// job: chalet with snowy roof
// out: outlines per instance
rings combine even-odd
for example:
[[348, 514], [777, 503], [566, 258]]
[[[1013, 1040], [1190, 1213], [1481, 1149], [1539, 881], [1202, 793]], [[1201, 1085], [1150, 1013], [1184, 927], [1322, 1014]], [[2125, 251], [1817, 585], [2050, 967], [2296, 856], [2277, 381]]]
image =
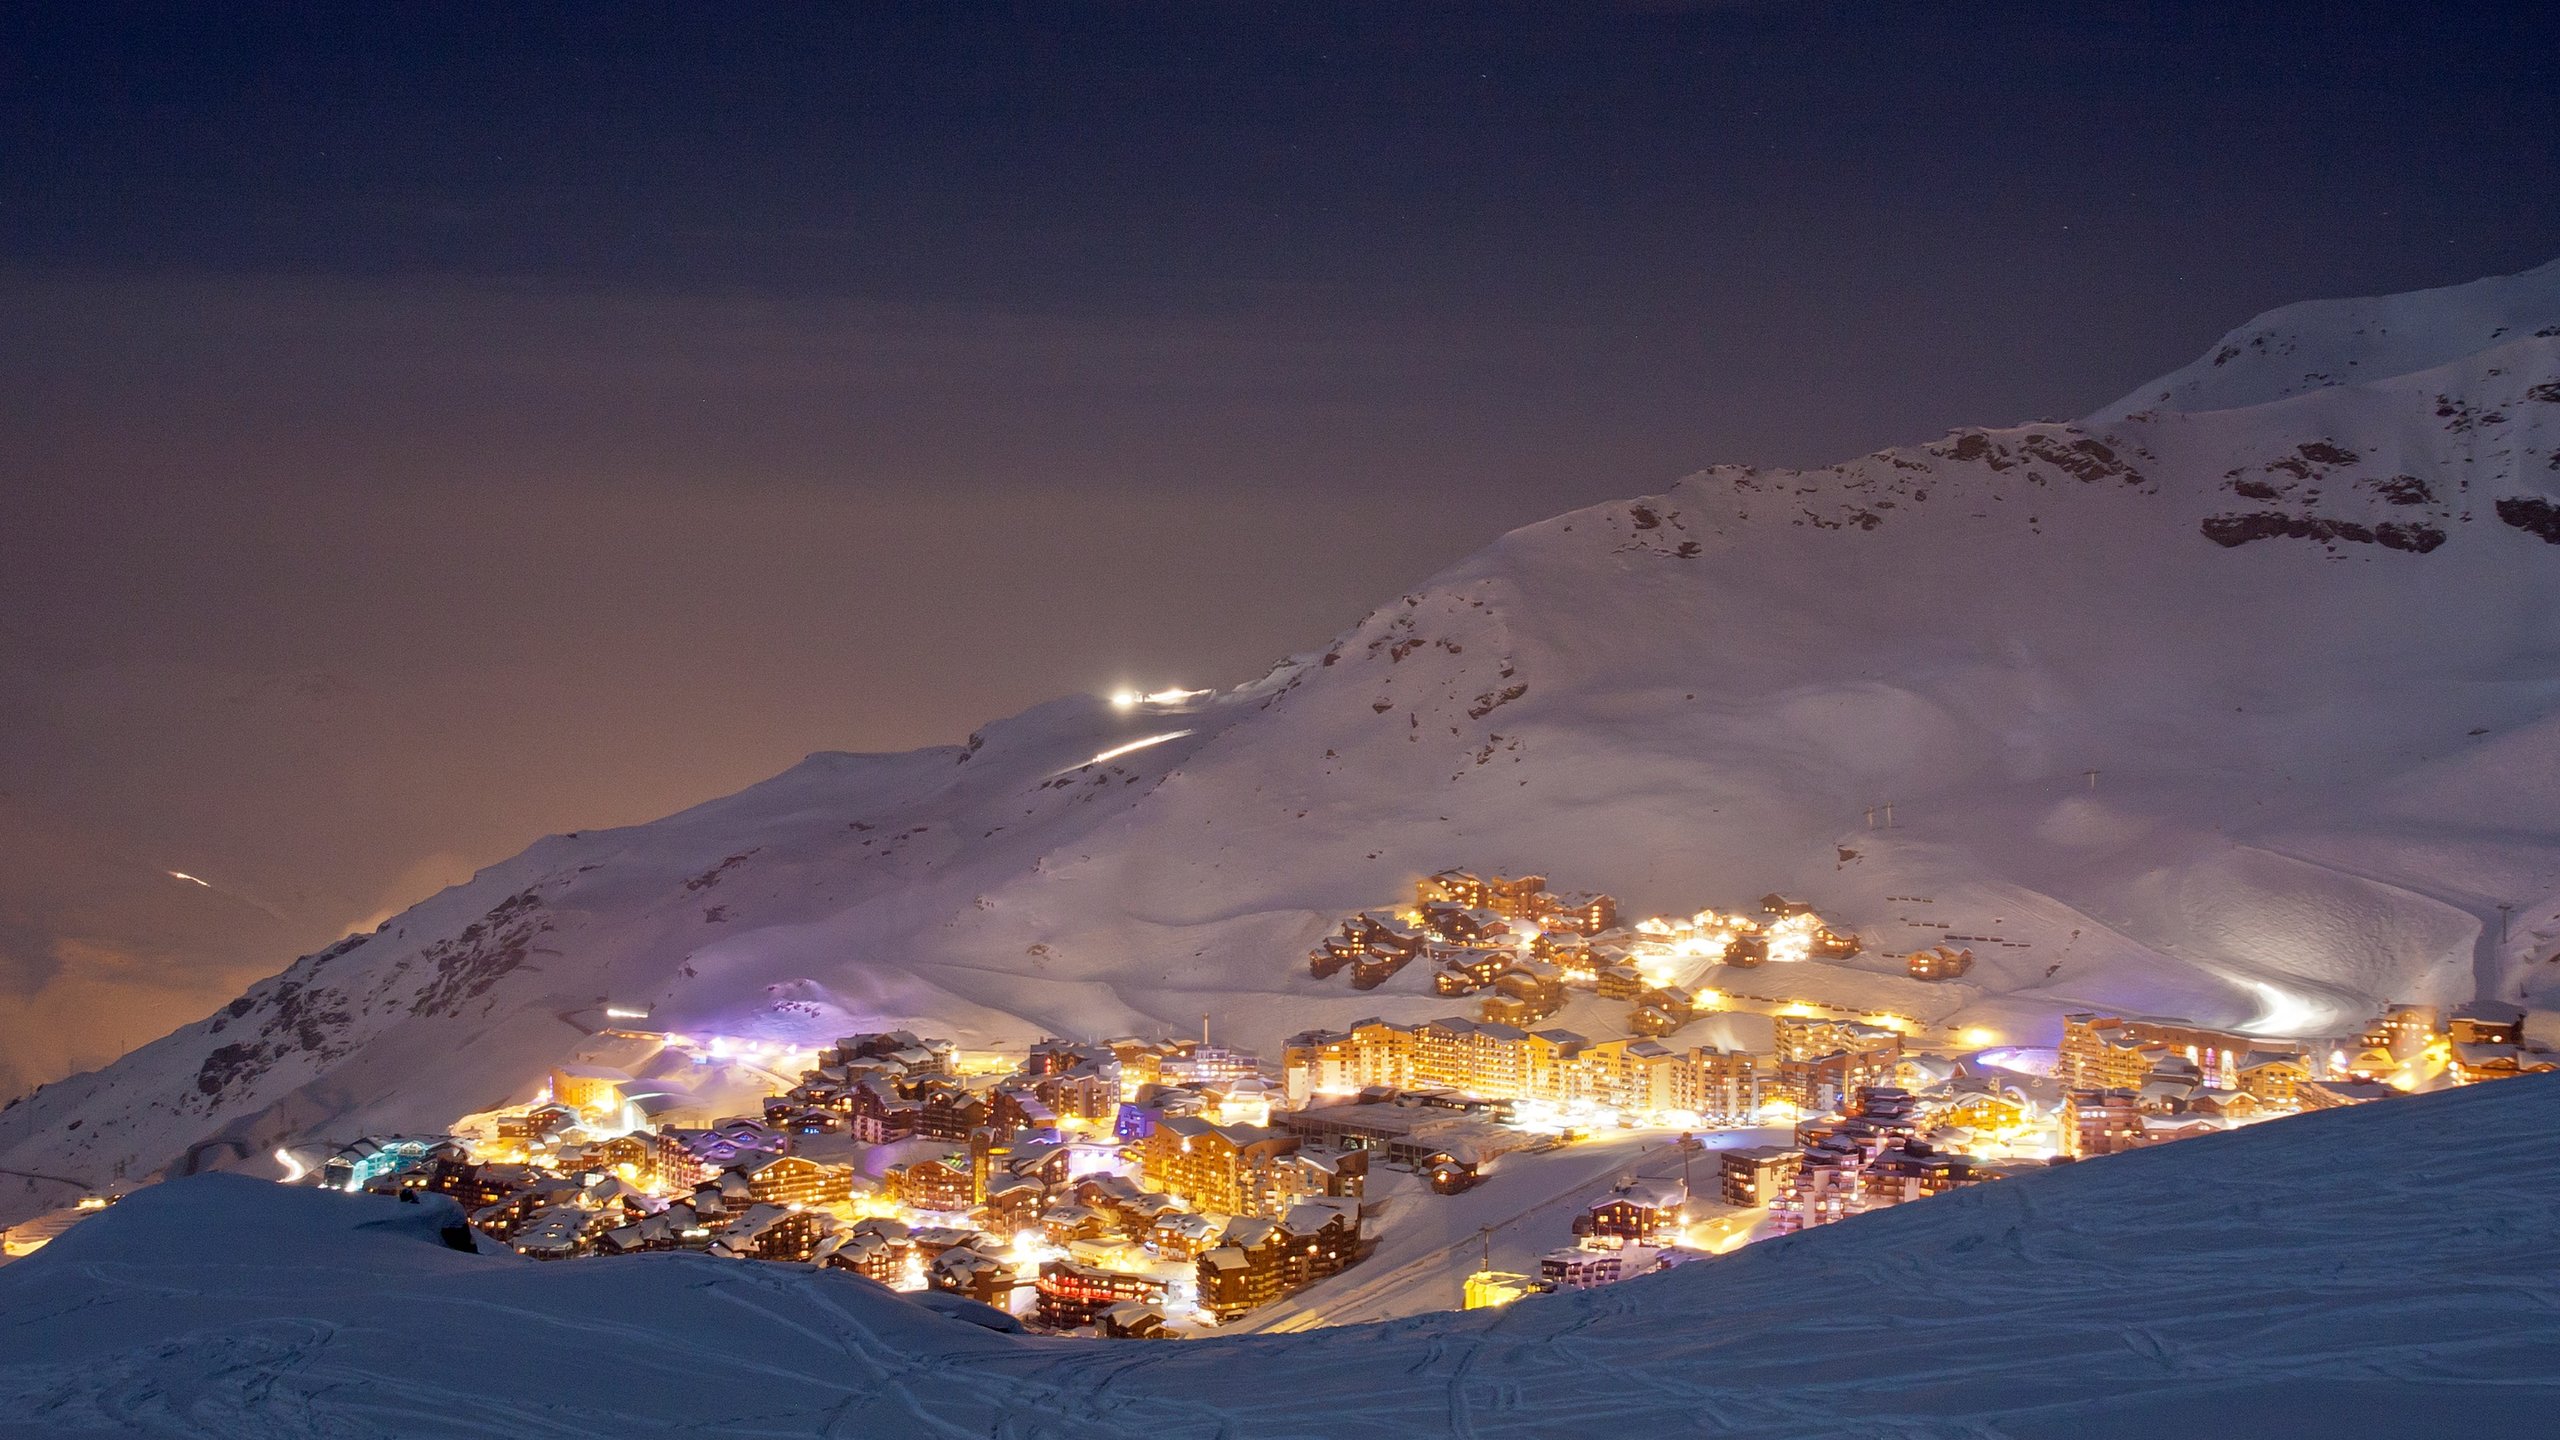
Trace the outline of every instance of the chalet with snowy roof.
[[1507, 948], [1513, 941], [1513, 919], [1487, 908], [1468, 908], [1452, 905], [1430, 905], [1420, 909], [1418, 927], [1423, 933], [1447, 946], [1472, 947], [1502, 946]]
[[2236, 1079], [2237, 1088], [2271, 1108], [2288, 1110], [2298, 1104], [2298, 1086], [2313, 1077], [2311, 1067], [2306, 1058], [2297, 1053], [2273, 1051], [2251, 1051], [2242, 1056]]
[[564, 1103], [546, 1100], [535, 1104], [519, 1112], [497, 1116], [496, 1131], [499, 1138], [525, 1143], [554, 1141], [582, 1125], [583, 1119], [575, 1108]]
[[574, 1206], [556, 1206], [533, 1215], [512, 1233], [508, 1243], [519, 1255], [538, 1260], [567, 1259], [582, 1253], [586, 1247], [588, 1213]]
[[1555, 966], [1559, 974], [1568, 984], [1588, 985], [1595, 984], [1600, 970], [1604, 965], [1623, 962], [1623, 954], [1606, 954], [1583, 938], [1559, 932], [1542, 932], [1531, 942], [1531, 953], [1535, 958]]
[[2163, 1056], [2145, 1076], [2135, 1092], [2138, 1109], [2149, 1115], [2177, 1115], [2185, 1112], [2191, 1099], [2204, 1085], [2200, 1070], [2181, 1056]]
[[1913, 1138], [1886, 1147], [1865, 1165], [1859, 1179], [1863, 1198], [1870, 1209], [1928, 1198], [1989, 1177], [1988, 1173], [1978, 1173], [1974, 1156], [1939, 1149], [1927, 1141]]
[[810, 1260], [830, 1221], [820, 1212], [796, 1210], [781, 1205], [757, 1204], [723, 1225], [713, 1234], [711, 1254], [771, 1261], [804, 1262]]
[[[1937, 1126], [1977, 1131], [2001, 1130], [2016, 1126], [2051, 1108], [2028, 1095], [2012, 1078], [1965, 1071], [1961, 1071], [1924, 1092], [1932, 1121]], [[2051, 1098], [2058, 1103], [2058, 1093]]]
[[2513, 1044], [2456, 1042], [2451, 1045], [2448, 1072], [2458, 1084], [2469, 1084], [2551, 1071], [2555, 1068], [2555, 1058], [2550, 1052]]
[[1137, 1300], [1127, 1300], [1110, 1305], [1098, 1312], [1095, 1323], [1099, 1334], [1105, 1339], [1170, 1339], [1164, 1310], [1159, 1305]]
[[1969, 948], [1940, 945], [1913, 952], [1906, 957], [1906, 970], [1911, 979], [1934, 982], [1957, 979], [1969, 973], [1974, 963], [1974, 952]]
[[582, 1168], [619, 1174], [635, 1180], [641, 1178], [648, 1168], [651, 1137], [646, 1133], [631, 1133], [588, 1142], [574, 1149], [561, 1151], [564, 1163], [572, 1160]]
[[896, 1095], [893, 1088], [884, 1080], [866, 1079], [853, 1083], [840, 1093], [833, 1107], [845, 1117], [848, 1135], [869, 1145], [891, 1143], [916, 1135], [921, 1123], [921, 1105]]
[[1573, 1225], [1576, 1233], [1603, 1239], [1649, 1243], [1667, 1235], [1675, 1235], [1685, 1221], [1686, 1189], [1679, 1180], [1634, 1178], [1617, 1187], [1610, 1195], [1592, 1203]]
[[919, 1097], [916, 1133], [922, 1137], [957, 1142], [967, 1140], [973, 1130], [989, 1126], [992, 1119], [992, 1108], [987, 1092], [948, 1082], [934, 1082], [925, 1087]]
[[2265, 1103], [2246, 1091], [2209, 1088], [2202, 1088], [2188, 1097], [2186, 1112], [2200, 1117], [2230, 1121], [2247, 1121], [2261, 1118], [2268, 1109]]
[[[1006, 1084], [988, 1093], [989, 1119], [986, 1127], [998, 1133], [1030, 1132], [1055, 1135], [1061, 1128], [1061, 1113], [1036, 1091]], [[1075, 1103], [1099, 1103], [1100, 1090], [1066, 1090], [1068, 1095], [1079, 1097]], [[1081, 1118], [1112, 1118], [1117, 1114], [1118, 1096], [1115, 1088], [1101, 1116]], [[1062, 1088], [1074, 1085], [1073, 1080], [1062, 1080], [1055, 1083]]]
[[1497, 949], [1463, 950], [1442, 957], [1433, 975], [1433, 992], [1446, 997], [1459, 997], [1472, 994], [1491, 985], [1514, 965], [1516, 959], [1510, 951]]
[[1167, 1284], [1156, 1277], [1105, 1269], [1068, 1259], [1042, 1261], [1035, 1284], [1035, 1316], [1042, 1326], [1057, 1330], [1070, 1330], [1092, 1324], [1103, 1309], [1129, 1301], [1160, 1307], [1166, 1299]]
[[1033, 1179], [1052, 1188], [1067, 1184], [1075, 1148], [1048, 1134], [1018, 1135], [1008, 1143], [1001, 1167], [1006, 1173]]
[[1628, 1027], [1638, 1035], [1650, 1037], [1668, 1036], [1687, 1024], [1697, 1016], [1692, 997], [1681, 990], [1658, 987], [1648, 987], [1640, 992], [1628, 1016]]
[[1568, 998], [1561, 971], [1546, 962], [1525, 961], [1516, 963], [1495, 979], [1492, 997], [1483, 1002], [1481, 1014], [1488, 1021], [1526, 1029], [1561, 1009]]
[[989, 1227], [1001, 1233], [1018, 1233], [1037, 1225], [1048, 1201], [1048, 1188], [1036, 1180], [1028, 1176], [1006, 1175], [989, 1179], [978, 1213]]
[[2143, 1120], [2145, 1145], [2154, 1145], [2226, 1132], [2230, 1122], [2199, 1114], [2188, 1113], [2173, 1115], [2144, 1115]]
[[850, 1069], [869, 1068], [884, 1069], [912, 1075], [948, 1075], [956, 1072], [957, 1045], [946, 1039], [922, 1039], [911, 1032], [902, 1030], [889, 1032], [871, 1032], [840, 1038], [834, 1045], [818, 1054], [821, 1065], [838, 1065]]
[[2526, 1042], [2524, 1028], [2526, 1013], [2521, 1007], [2497, 1002], [2476, 1000], [2455, 1008], [2446, 1019], [2447, 1038], [2455, 1045], [2523, 1046]]
[[796, 1155], [760, 1154], [729, 1168], [746, 1182], [746, 1199], [757, 1204], [820, 1206], [845, 1203], [851, 1198], [853, 1173], [848, 1166], [824, 1164]]
[[1256, 1218], [1238, 1218], [1227, 1227], [1222, 1243], [1202, 1252], [1194, 1264], [1200, 1306], [1224, 1323], [1254, 1308], [1271, 1303], [1282, 1293], [1281, 1272], [1282, 1241], [1275, 1222]]
[[547, 1176], [498, 1201], [470, 1213], [471, 1224], [477, 1229], [499, 1240], [511, 1243], [518, 1232], [538, 1214], [557, 1207], [576, 1207], [582, 1187], [574, 1178]]
[[701, 1183], [729, 1167], [761, 1156], [787, 1154], [792, 1146], [789, 1137], [757, 1121], [737, 1117], [705, 1128], [669, 1128], [658, 1131], [653, 1140], [647, 1178], [656, 1189], [665, 1190]]
[[2395, 1065], [2422, 1057], [2431, 1044], [2443, 1037], [2442, 1017], [2437, 1007], [2397, 1002], [2392, 1005], [2358, 1037], [2361, 1045], [2386, 1051]]
[[1019, 1073], [1034, 1078], [1063, 1074], [1098, 1060], [1107, 1060], [1116, 1065], [1117, 1057], [1108, 1047], [1051, 1037], [1041, 1039], [1030, 1046], [1019, 1068]]
[[2316, 1079], [2302, 1082], [2296, 1093], [2300, 1108], [2306, 1112], [2361, 1104], [2396, 1097], [2402, 1093], [2386, 1082], [2360, 1079]]
[[712, 1232], [690, 1202], [679, 1201], [653, 1214], [640, 1217], [606, 1231], [596, 1239], [596, 1248], [607, 1253], [633, 1253], [644, 1251], [708, 1247]]
[[1542, 928], [1574, 932], [1586, 936], [1599, 935], [1617, 927], [1618, 919], [1617, 905], [1613, 897], [1598, 892], [1575, 891], [1550, 894], [1534, 918]]
[[902, 1223], [888, 1220], [866, 1220], [822, 1237], [812, 1252], [811, 1260], [823, 1267], [850, 1271], [885, 1285], [898, 1285], [907, 1278], [909, 1263], [915, 1252]]
[[900, 1203], [921, 1211], [956, 1214], [968, 1212], [975, 1203], [974, 1178], [969, 1156], [964, 1150], [916, 1157], [891, 1166], [882, 1178], [887, 1192]]
[[1077, 1205], [1063, 1205], [1049, 1208], [1039, 1216], [1039, 1227], [1043, 1238], [1051, 1245], [1063, 1248], [1079, 1240], [1100, 1240], [1111, 1234], [1115, 1228], [1104, 1214], [1094, 1208]]
[[1447, 869], [1424, 878], [1416, 884], [1415, 909], [1426, 911], [1436, 906], [1464, 909], [1486, 908], [1517, 918], [1529, 918], [1536, 905], [1536, 897], [1545, 889], [1545, 877], [1530, 875], [1508, 880], [1498, 876], [1488, 879], [1462, 869]]
[[1110, 1171], [1101, 1171], [1077, 1176], [1069, 1182], [1065, 1193], [1072, 1202], [1102, 1209], [1114, 1209], [1149, 1194], [1133, 1177]]
[[1346, 918], [1337, 933], [1322, 940], [1309, 957], [1310, 973], [1322, 980], [1352, 968], [1354, 988], [1372, 988], [1430, 949], [1431, 936], [1388, 911], [1368, 911]]
[[1207, 1098], [1199, 1092], [1179, 1087], [1152, 1083], [1141, 1087], [1135, 1100], [1124, 1102], [1118, 1109], [1114, 1123], [1114, 1137], [1125, 1143], [1146, 1140], [1166, 1118], [1176, 1116], [1199, 1116], [1206, 1107]]
[[1086, 1061], [1068, 1070], [1042, 1076], [1029, 1087], [1029, 1093], [1048, 1111], [1046, 1126], [1025, 1111], [1019, 1123], [1026, 1128], [1050, 1128], [1061, 1115], [1099, 1123], [1114, 1116], [1122, 1097], [1121, 1066], [1107, 1055], [1100, 1059]]
[[452, 1157], [440, 1157], [428, 1163], [423, 1172], [423, 1189], [453, 1198], [467, 1214], [487, 1208], [547, 1177], [529, 1165], [497, 1162], [479, 1163]]
[[[935, 1290], [956, 1294], [1007, 1310], [1019, 1280], [1016, 1267], [993, 1250], [972, 1245], [955, 1245], [931, 1255], [924, 1266], [928, 1285]], [[917, 1232], [917, 1247], [922, 1253], [924, 1233]]]
[[1195, 1260], [1201, 1253], [1219, 1241], [1223, 1227], [1219, 1217], [1185, 1212], [1170, 1212], [1156, 1218], [1144, 1242], [1149, 1251], [1164, 1260], [1178, 1262]]
[[1292, 1204], [1279, 1216], [1273, 1241], [1280, 1286], [1284, 1293], [1340, 1272], [1359, 1258], [1364, 1246], [1357, 1201], [1342, 1199], [1311, 1199]]
[[1638, 999], [1648, 987], [1640, 972], [1630, 962], [1614, 962], [1602, 966], [1596, 973], [1594, 981], [1595, 992], [1601, 999], [1632, 1001]]

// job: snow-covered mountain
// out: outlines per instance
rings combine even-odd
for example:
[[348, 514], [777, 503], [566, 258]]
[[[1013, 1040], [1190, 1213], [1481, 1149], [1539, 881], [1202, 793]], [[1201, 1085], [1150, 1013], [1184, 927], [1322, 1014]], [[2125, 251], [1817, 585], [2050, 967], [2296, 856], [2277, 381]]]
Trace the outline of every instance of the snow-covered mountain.
[[[559, 836], [267, 981], [208, 1019], [0, 1112], [0, 1168], [96, 1181], [260, 1155], [287, 1138], [428, 1127], [525, 1093], [611, 1003], [691, 1032], [814, 1039], [889, 1022], [976, 1040], [1196, 1029], [1262, 1047], [1307, 1024], [1445, 1013], [1415, 973], [1369, 995], [1308, 976], [1303, 953], [1341, 913], [1406, 896], [1413, 876], [1453, 864], [1541, 872], [1650, 913], [1795, 894], [1866, 938], [1864, 957], [1769, 972], [1792, 993], [2049, 1040], [2063, 1009], [2107, 1005], [2300, 1036], [2337, 1033], [2386, 1000], [2543, 999], [2560, 898], [2560, 263], [2422, 295], [2286, 307], [2240, 329], [2196, 363], [2082, 422], [1967, 431], [1810, 472], [1711, 468], [1659, 495], [1575, 512], [1513, 533], [1248, 685], [1124, 704], [1074, 696], [989, 725], [963, 745], [896, 755], [818, 755], [765, 784], [642, 827]], [[1953, 934], [1981, 958], [1959, 983], [1911, 982], [1895, 957]], [[0, 1218], [60, 1199], [0, 1182]]]
[[963, 1324], [845, 1273], [672, 1254], [554, 1264], [443, 1249], [429, 1208], [211, 1175], [145, 1191], [0, 1274], [0, 1435], [488, 1436], [898, 1435], [1101, 1437], [1719, 1436], [2318, 1437], [2322, 1440], [2538, 1431], [2560, 1399], [2560, 1314], [2549, 1301], [2560, 1281], [2560, 1147], [2538, 1142], [2560, 1118], [2560, 1078], [2543, 1076], [2325, 1113], [1965, 1189], [1614, 1286], [1378, 1325], [1184, 1343], [1033, 1339]]

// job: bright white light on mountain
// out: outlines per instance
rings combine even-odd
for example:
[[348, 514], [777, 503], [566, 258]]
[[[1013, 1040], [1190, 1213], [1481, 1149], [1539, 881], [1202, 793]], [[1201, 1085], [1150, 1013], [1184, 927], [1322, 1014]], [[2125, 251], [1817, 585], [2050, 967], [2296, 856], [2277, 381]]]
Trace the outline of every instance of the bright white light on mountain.
[[290, 1184], [298, 1182], [308, 1173], [308, 1167], [300, 1161], [284, 1148], [278, 1148], [274, 1153], [273, 1157], [285, 1171], [281, 1183]]
[[2328, 1015], [2328, 1008], [2311, 998], [2264, 981], [2247, 980], [2242, 982], [2258, 994], [2264, 1008], [2260, 1014], [2240, 1027], [2245, 1033], [2272, 1036], [2298, 1036], [2319, 1029]]
[[1170, 707], [1187, 705], [1211, 696], [1214, 692], [1208, 688], [1194, 689], [1173, 688], [1154, 692], [1141, 692], [1130, 689], [1114, 691], [1108, 699], [1115, 708], [1128, 709], [1143, 705], [1153, 707]]
[[1101, 764], [1134, 752], [1191, 735], [1194, 731], [1186, 729], [1149, 736], [1108, 749], [1098, 754], [1084, 764], [1089, 765]]
[[173, 870], [166, 872], [171, 878], [197, 885], [209, 889], [213, 888], [210, 882], [188, 873]]
[[608, 1018], [619, 1019], [648, 1019], [649, 1011], [608, 1006], [603, 1012]]

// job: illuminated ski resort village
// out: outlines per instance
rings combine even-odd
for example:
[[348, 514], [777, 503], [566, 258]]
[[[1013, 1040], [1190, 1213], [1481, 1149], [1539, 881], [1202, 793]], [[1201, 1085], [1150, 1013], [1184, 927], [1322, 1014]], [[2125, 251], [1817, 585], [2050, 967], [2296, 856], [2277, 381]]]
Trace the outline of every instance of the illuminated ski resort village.
[[[2560, 1057], [2525, 1040], [2517, 1007], [2396, 1005], [2351, 1036], [2263, 1037], [2140, 1015], [2065, 1014], [2056, 1033], [2006, 1035], [1789, 997], [1791, 963], [1858, 956], [1863, 945], [1803, 903], [1772, 893], [1747, 909], [1623, 920], [1610, 895], [1549, 890], [1546, 880], [1447, 870], [1419, 880], [1406, 903], [1351, 914], [1300, 963], [1353, 988], [1473, 1002], [1446, 1018], [1303, 1032], [1266, 1058], [1197, 1037], [1056, 1037], [985, 1051], [902, 1030], [852, 1034], [815, 1047], [652, 1030], [644, 1012], [603, 1005], [590, 1039], [508, 1106], [457, 1118], [448, 1133], [373, 1135], [278, 1149], [279, 1182], [359, 1195], [451, 1199], [476, 1235], [534, 1260], [586, 1262], [661, 1250], [847, 1270], [903, 1292], [941, 1291], [1000, 1310], [1034, 1331], [1149, 1340], [1289, 1330], [1603, 1286], [1959, 1188], [2322, 1110], [2555, 1069]], [[111, 1202], [109, 1193], [9, 1229], [6, 1253], [23, 1256]], [[1973, 953], [1951, 942], [1909, 952], [1897, 967], [1922, 983], [1963, 976]]]
[[24, 3], [0, 7], [0, 1406], [0, 1440], [2382, 1440], [2560, 1435], [2560, 7], [1818, 0], [1083, 0], [727, 6]]

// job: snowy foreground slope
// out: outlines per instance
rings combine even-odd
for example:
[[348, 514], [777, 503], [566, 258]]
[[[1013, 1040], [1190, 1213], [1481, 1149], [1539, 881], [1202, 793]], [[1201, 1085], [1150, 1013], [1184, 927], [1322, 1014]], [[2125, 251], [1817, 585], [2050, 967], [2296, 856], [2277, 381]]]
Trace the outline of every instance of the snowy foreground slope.
[[844, 1273], [671, 1254], [550, 1264], [453, 1253], [414, 1225], [422, 1208], [211, 1175], [147, 1190], [0, 1274], [0, 1435], [515, 1436], [757, 1436], [1274, 1437], [1450, 1435], [2147, 1437], [2188, 1434], [2318, 1438], [2543, 1433], [2560, 1400], [2560, 1147], [2560, 1078], [2537, 1077], [2294, 1119], [1960, 1191], [1606, 1289], [1374, 1326], [1191, 1343], [1061, 1341], [1000, 1334], [940, 1316]]
[[[1444, 1014], [1418, 967], [1372, 995], [1306, 974], [1305, 948], [1344, 912], [1400, 899], [1416, 875], [1459, 863], [1615, 892], [1632, 914], [1744, 906], [1772, 889], [1810, 900], [1869, 946], [1848, 964], [1771, 967], [1763, 989], [2050, 1042], [2065, 1009], [2109, 1006], [2299, 1037], [2349, 1031], [2384, 1001], [2548, 1000], [2560, 893], [2560, 265], [2443, 292], [2287, 307], [2086, 422], [1970, 431], [1808, 472], [1709, 469], [1657, 496], [1579, 511], [1513, 533], [1254, 683], [1127, 706], [1076, 696], [989, 725], [965, 745], [888, 756], [820, 755], [750, 790], [639, 828], [558, 836], [249, 991], [225, 1011], [0, 1113], [0, 1168], [95, 1184], [260, 1160], [283, 1141], [440, 1127], [459, 1114], [520, 1098], [614, 1006], [648, 1008], [662, 1029], [801, 1040], [894, 1024], [979, 1042], [1196, 1030], [1264, 1049], [1303, 1026]], [[1953, 935], [1982, 958], [1963, 982], [1926, 986], [1901, 975], [1898, 956]], [[0, 1176], [0, 1221], [62, 1203], [64, 1186]]]

